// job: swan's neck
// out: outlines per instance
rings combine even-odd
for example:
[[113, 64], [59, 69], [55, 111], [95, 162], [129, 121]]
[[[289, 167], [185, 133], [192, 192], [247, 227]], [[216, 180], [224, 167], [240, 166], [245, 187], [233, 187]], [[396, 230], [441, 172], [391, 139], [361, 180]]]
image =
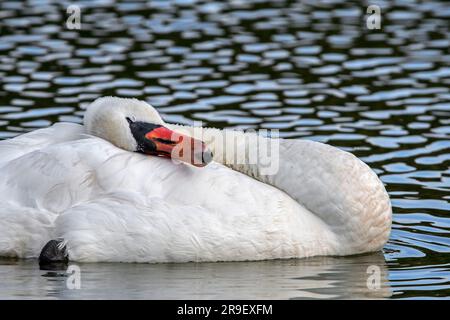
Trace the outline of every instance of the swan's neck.
[[204, 141], [214, 154], [214, 160], [260, 181], [273, 186], [285, 192], [300, 205], [323, 221], [337, 238], [336, 248], [332, 250], [334, 254], [349, 254], [379, 250], [384, 244], [389, 236], [391, 219], [391, 208], [389, 198], [381, 182], [373, 171], [361, 161], [351, 154], [325, 144], [304, 140], [266, 138], [257, 134], [239, 131], [171, 125], [173, 130], [179, 131]]
[[213, 160], [265, 183], [270, 183], [270, 177], [276, 174], [278, 170], [279, 150], [280, 144], [285, 140], [277, 139], [267, 138], [254, 132], [246, 132], [234, 130], [222, 130], [214, 128], [207, 128], [178, 125], [167, 125], [174, 130], [196, 138], [205, 142], [213, 153]]

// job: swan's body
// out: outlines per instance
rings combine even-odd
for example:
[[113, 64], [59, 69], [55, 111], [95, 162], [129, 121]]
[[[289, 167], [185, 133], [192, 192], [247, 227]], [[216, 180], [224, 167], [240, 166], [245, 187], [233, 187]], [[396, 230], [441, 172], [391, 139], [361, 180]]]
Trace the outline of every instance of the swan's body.
[[[71, 261], [169, 262], [249, 260], [302, 257], [318, 255], [345, 255], [380, 250], [388, 239], [391, 223], [391, 207], [387, 193], [376, 175], [363, 163], [351, 154], [323, 144], [301, 140], [280, 140], [280, 154], [279, 169], [275, 175], [261, 176], [256, 165], [225, 165], [220, 163], [228, 151], [220, 145], [210, 144], [215, 160], [202, 169], [182, 163], [177, 165], [168, 159], [131, 152], [135, 146], [131, 135], [114, 136], [114, 124], [103, 126], [100, 131], [88, 127], [103, 119], [90, 108], [91, 115], [84, 125], [60, 123], [0, 143], [0, 256], [37, 257], [44, 244], [53, 238], [64, 238]], [[135, 100], [103, 98], [94, 102], [98, 104], [134, 104], [122, 112], [131, 112], [144, 106]], [[256, 135], [234, 132], [240, 143], [234, 153], [238, 157], [246, 154], [239, 149], [249, 147]], [[216, 129], [207, 129], [204, 133], [204, 141], [222, 132]], [[138, 111], [133, 117], [143, 121], [145, 117], [155, 118], [157, 114], [147, 115]], [[163, 124], [178, 131], [186, 130], [195, 135], [192, 128]]]

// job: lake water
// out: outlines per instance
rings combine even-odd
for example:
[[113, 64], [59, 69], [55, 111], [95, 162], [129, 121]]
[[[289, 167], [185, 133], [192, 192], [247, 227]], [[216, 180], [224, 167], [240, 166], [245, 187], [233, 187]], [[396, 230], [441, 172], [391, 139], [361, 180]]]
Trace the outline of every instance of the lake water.
[[[60, 121], [81, 122], [84, 107], [99, 96], [113, 95], [143, 99], [155, 106], [167, 121], [188, 124], [201, 120], [205, 126], [250, 129], [279, 129], [282, 137], [322, 141], [354, 153], [372, 167], [384, 182], [392, 200], [394, 215], [392, 234], [382, 253], [343, 258], [323, 257], [297, 260], [229, 263], [177, 264], [81, 264], [81, 290], [70, 290], [66, 284], [69, 276], [63, 271], [40, 271], [36, 261], [0, 260], [0, 298], [258, 298], [262, 299], [317, 298], [444, 298], [450, 296], [450, 44], [450, 5], [444, 1], [371, 1], [381, 7], [381, 30], [371, 30], [366, 27], [365, 7], [355, 1], [222, 1], [173, 0], [137, 2], [81, 1], [81, 30], [68, 30], [65, 24], [69, 1], [0, 1], [0, 139], [6, 139]], [[381, 281], [380, 289], [366, 285], [374, 266]]]

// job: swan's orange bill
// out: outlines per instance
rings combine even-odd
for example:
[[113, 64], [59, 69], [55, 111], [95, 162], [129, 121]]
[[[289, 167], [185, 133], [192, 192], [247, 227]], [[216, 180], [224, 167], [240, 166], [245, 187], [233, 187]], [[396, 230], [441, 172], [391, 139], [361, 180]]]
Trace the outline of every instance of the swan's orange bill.
[[159, 126], [145, 134], [145, 139], [151, 141], [155, 146], [155, 150], [151, 150], [150, 154], [156, 154], [156, 155], [178, 160], [189, 163], [195, 166], [200, 167], [206, 166], [212, 159], [212, 154], [202, 141], [174, 131], [163, 126]]

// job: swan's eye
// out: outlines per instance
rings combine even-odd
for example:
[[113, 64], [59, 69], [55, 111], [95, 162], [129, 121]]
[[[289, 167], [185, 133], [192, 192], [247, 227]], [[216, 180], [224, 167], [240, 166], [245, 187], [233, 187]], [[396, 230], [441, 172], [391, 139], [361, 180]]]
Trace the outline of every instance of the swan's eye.
[[135, 121], [136, 123], [136, 117], [134, 116], [129, 116], [131, 117], [126, 117], [127, 122], [130, 124], [134, 123]]

